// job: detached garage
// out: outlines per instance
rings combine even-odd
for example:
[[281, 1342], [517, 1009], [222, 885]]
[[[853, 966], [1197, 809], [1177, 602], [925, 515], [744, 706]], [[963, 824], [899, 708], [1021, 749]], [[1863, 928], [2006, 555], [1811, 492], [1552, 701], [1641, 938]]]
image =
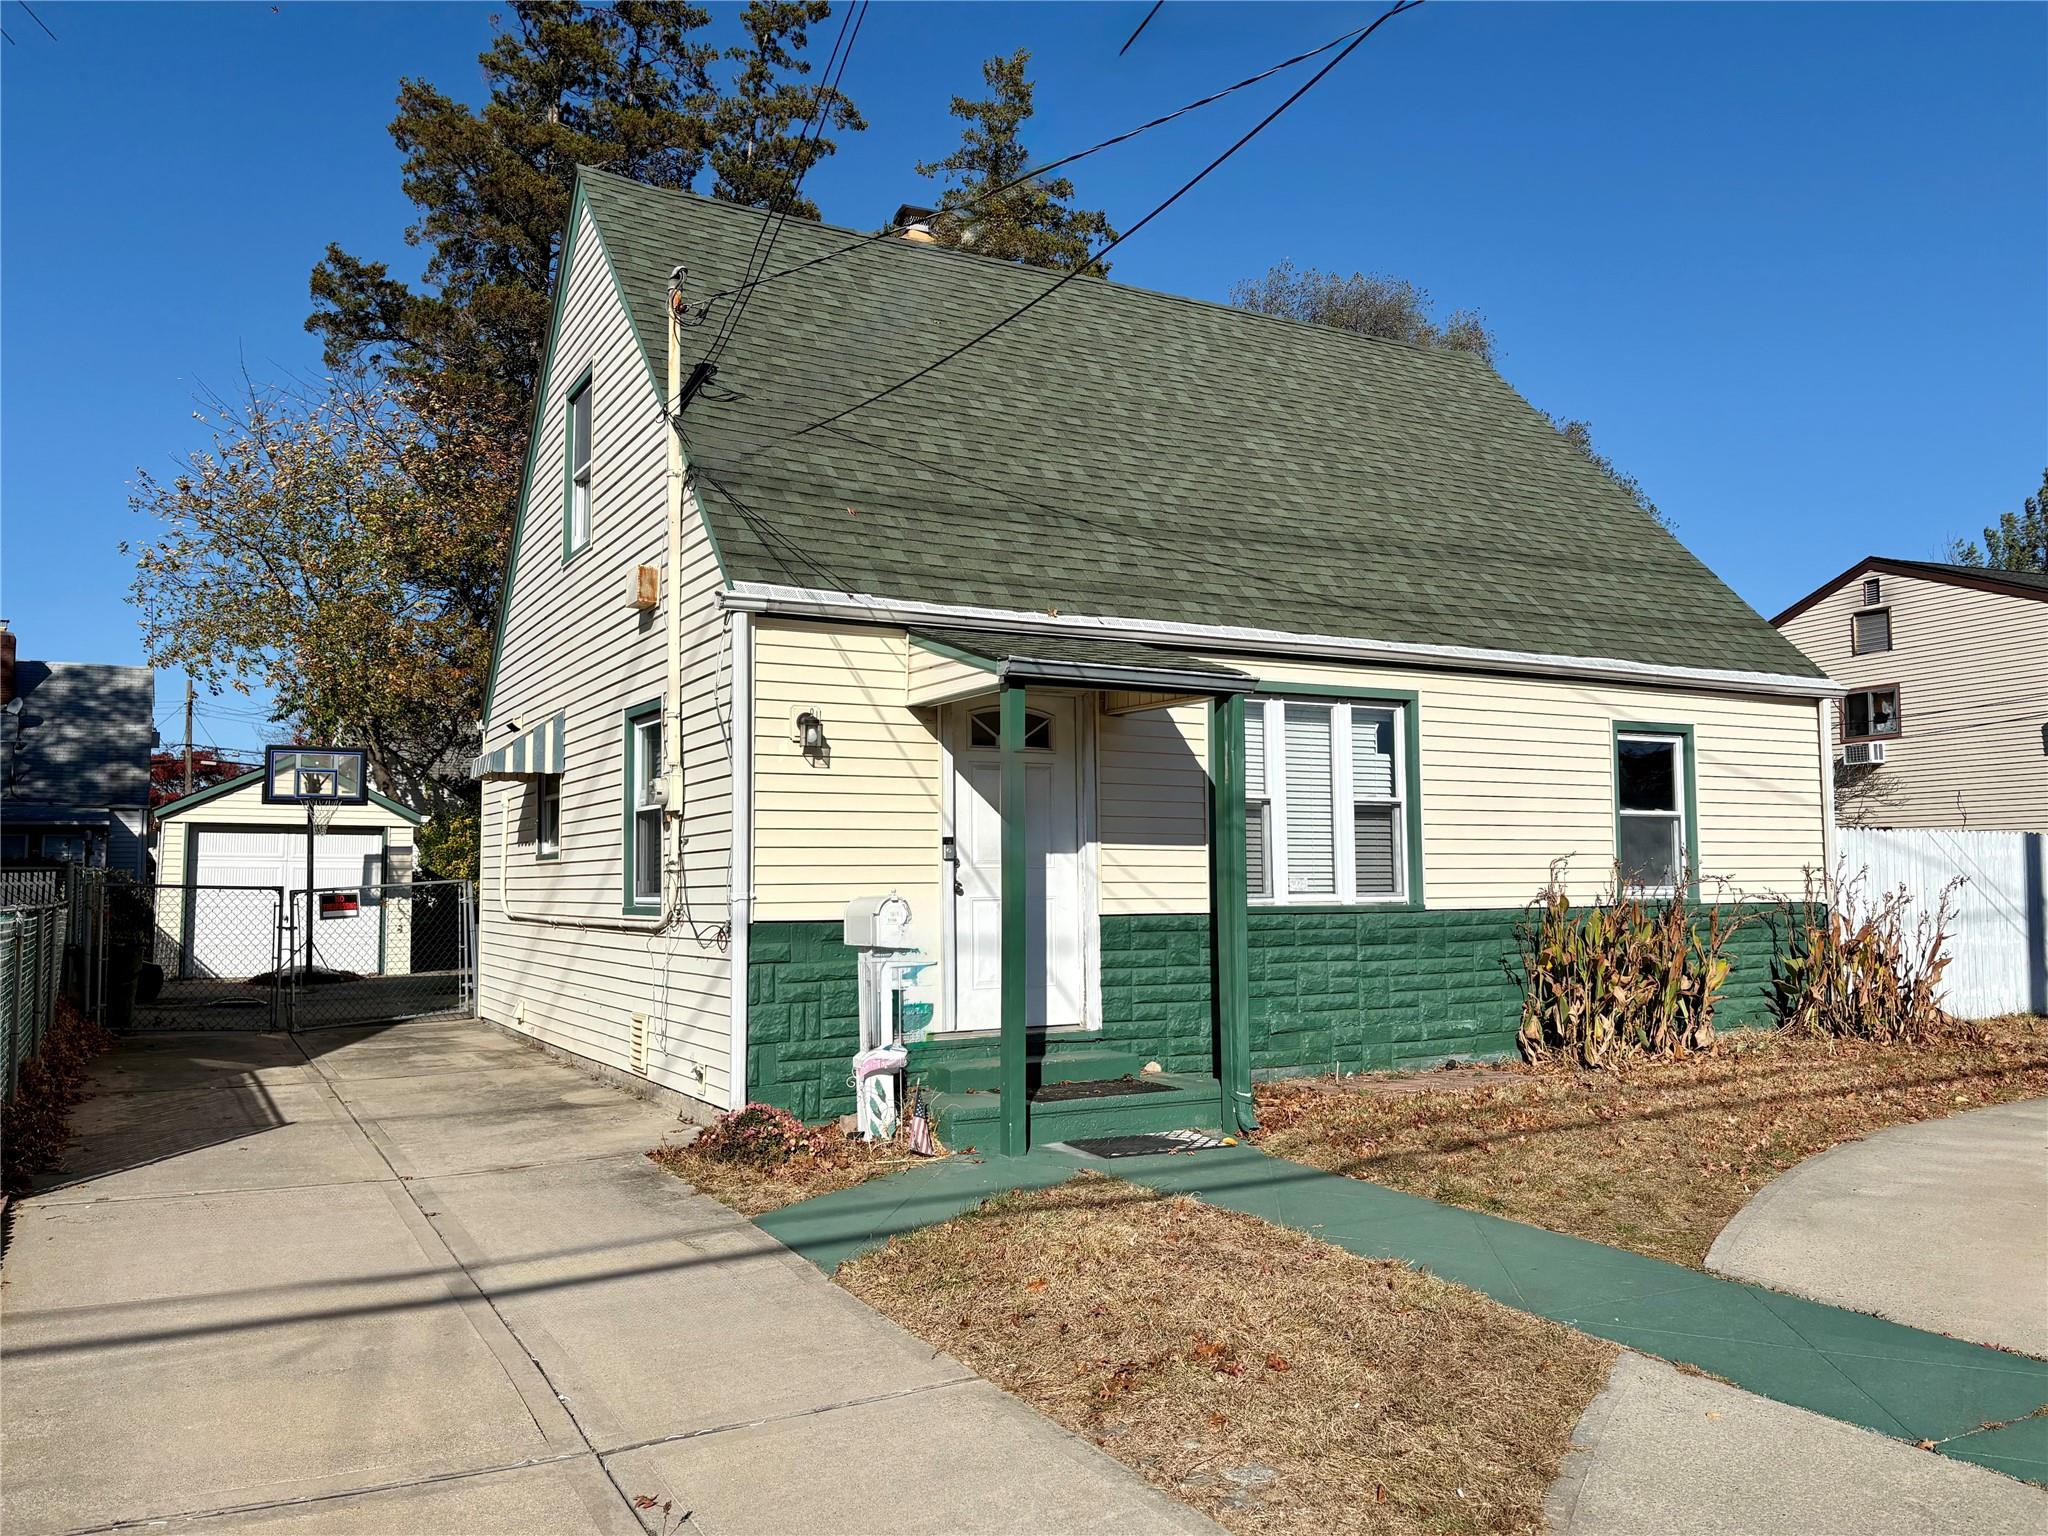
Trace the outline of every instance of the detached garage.
[[[304, 913], [307, 878], [307, 816], [303, 806], [265, 803], [262, 773], [253, 773], [184, 798], [157, 812], [159, 885], [187, 887], [184, 901], [159, 905], [159, 924], [169, 928], [166, 960], [176, 955], [174, 974], [189, 977], [243, 977], [296, 956], [282, 954], [272, 929], [281, 901], [254, 901], [246, 894], [257, 888], [282, 892], [281, 909], [285, 914]], [[315, 967], [365, 976], [403, 974], [411, 970], [410, 904], [383, 900], [382, 887], [412, 881], [415, 862], [415, 834], [425, 817], [373, 791], [367, 804], [327, 808], [314, 838], [313, 880], [316, 914], [312, 925]]]

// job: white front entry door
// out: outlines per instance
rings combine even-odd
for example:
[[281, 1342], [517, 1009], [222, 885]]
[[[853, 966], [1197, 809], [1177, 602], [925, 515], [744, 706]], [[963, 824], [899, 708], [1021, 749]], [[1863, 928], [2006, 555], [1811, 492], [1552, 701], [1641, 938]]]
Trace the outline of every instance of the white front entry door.
[[[1035, 696], [1029, 704], [1025, 739], [1027, 1022], [1031, 1028], [1072, 1026], [1087, 1023], [1079, 781], [1082, 743], [1075, 699]], [[999, 1030], [1001, 1021], [1002, 788], [997, 709], [991, 704], [957, 707], [953, 723], [955, 878], [954, 1028]]]

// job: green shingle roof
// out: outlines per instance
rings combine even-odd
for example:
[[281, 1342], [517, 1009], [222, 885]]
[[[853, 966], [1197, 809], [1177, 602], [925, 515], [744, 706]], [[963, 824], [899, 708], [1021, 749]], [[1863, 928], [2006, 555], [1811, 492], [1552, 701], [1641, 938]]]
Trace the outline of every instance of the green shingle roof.
[[950, 628], [942, 631], [910, 629], [912, 640], [928, 648], [977, 660], [992, 669], [1049, 679], [1064, 675], [1111, 681], [1119, 686], [1142, 688], [1150, 685], [1133, 679], [1118, 681], [1118, 674], [1140, 674], [1190, 685], [1202, 684], [1221, 691], [1248, 691], [1254, 681], [1249, 674], [1176, 650], [1128, 640], [1064, 634], [1030, 634]]
[[[1815, 676], [1819, 670], [1602, 476], [1486, 364], [1467, 355], [1372, 339], [1084, 278], [933, 375], [831, 427], [788, 441], [794, 429], [893, 384], [1042, 291], [1055, 275], [889, 238], [757, 289], [721, 362], [717, 383], [688, 406], [685, 430], [728, 578], [922, 601]], [[757, 212], [586, 171], [581, 184], [649, 360], [665, 365], [664, 305], [670, 268], [686, 264], [691, 301], [739, 281], [763, 216]], [[839, 249], [857, 232], [789, 221], [770, 262], [776, 271]], [[686, 363], [707, 347], [726, 306], [717, 303], [706, 326], [685, 333]]]

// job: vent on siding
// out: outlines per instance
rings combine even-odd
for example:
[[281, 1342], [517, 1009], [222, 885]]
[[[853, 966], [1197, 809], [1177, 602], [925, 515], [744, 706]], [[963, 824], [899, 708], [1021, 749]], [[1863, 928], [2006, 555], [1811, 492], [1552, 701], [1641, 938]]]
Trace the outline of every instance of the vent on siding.
[[643, 1014], [633, 1014], [630, 1021], [630, 1047], [631, 1069], [636, 1075], [646, 1076], [648, 1063], [647, 1044], [647, 1016]]
[[1857, 655], [1887, 652], [1892, 649], [1892, 641], [1889, 610], [1881, 608], [1870, 611], [1856, 613], [1852, 620], [1852, 652]]
[[1861, 588], [1863, 605], [1876, 605], [1881, 599], [1880, 579], [1873, 577], [1864, 579]]

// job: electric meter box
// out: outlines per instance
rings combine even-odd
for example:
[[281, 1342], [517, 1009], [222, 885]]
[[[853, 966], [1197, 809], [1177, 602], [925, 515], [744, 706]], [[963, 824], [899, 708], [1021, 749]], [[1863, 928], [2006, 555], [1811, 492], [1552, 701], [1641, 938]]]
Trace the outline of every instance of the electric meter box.
[[847, 946], [865, 949], [905, 949], [913, 947], [910, 935], [911, 910], [908, 901], [894, 892], [882, 897], [858, 898], [848, 903], [844, 913], [843, 941]]

